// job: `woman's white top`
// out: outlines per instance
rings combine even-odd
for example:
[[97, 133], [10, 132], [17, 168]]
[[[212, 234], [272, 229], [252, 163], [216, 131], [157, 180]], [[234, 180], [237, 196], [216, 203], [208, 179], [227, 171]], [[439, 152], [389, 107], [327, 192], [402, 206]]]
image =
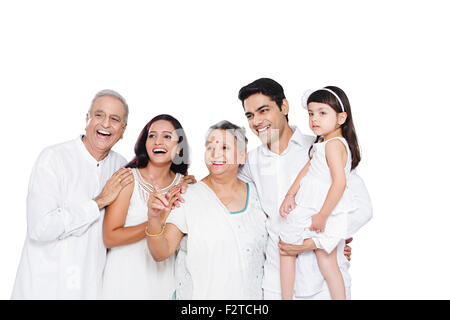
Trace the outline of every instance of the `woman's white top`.
[[[151, 255], [147, 246], [146, 239], [141, 240], [132, 244], [111, 248], [108, 252], [103, 278], [103, 299], [171, 299], [174, 293], [174, 268], [175, 256], [161, 262], [156, 262]], [[134, 187], [124, 227], [135, 226], [147, 221], [147, 215], [148, 209], [147, 204], [149, 192], [152, 187], [142, 177], [137, 169], [132, 169], [134, 176]], [[183, 176], [177, 173], [171, 184], [160, 191], [164, 194], [174, 185], [179, 184]]]
[[96, 161], [87, 150], [80, 137], [74, 140], [49, 147], [43, 150], [34, 165], [29, 184], [27, 202], [27, 234], [12, 296], [13, 299], [96, 299], [100, 296], [102, 275], [106, 254], [106, 249], [103, 243], [102, 231], [104, 210], [100, 210], [94, 199], [102, 190], [106, 182], [112, 174], [126, 164], [126, 159], [111, 150], [103, 161]]
[[265, 258], [265, 251], [268, 235], [265, 227], [266, 215], [262, 210], [255, 187], [252, 183], [247, 183], [247, 199], [245, 208], [238, 212], [229, 212], [216, 195], [203, 181], [190, 186], [184, 196], [185, 202], [181, 207], [173, 210], [166, 222], [174, 224], [182, 232], [186, 234], [182, 241], [176, 264], [176, 299], [262, 299], [262, 289], [263, 269]]
[[294, 244], [301, 244], [304, 239], [315, 237], [320, 243], [322, 248], [329, 253], [337, 246], [341, 239], [345, 239], [347, 232], [347, 214], [356, 209], [350, 190], [346, 188], [341, 198], [329, 216], [323, 233], [316, 233], [308, 230], [311, 225], [311, 217], [320, 211], [324, 203], [332, 183], [331, 173], [327, 163], [325, 149], [328, 142], [334, 140], [338, 140], [342, 142], [347, 150], [347, 159], [344, 170], [346, 178], [350, 175], [352, 160], [351, 153], [346, 140], [340, 137], [336, 137], [323, 142], [313, 144], [313, 154], [309, 168], [307, 173], [300, 183], [300, 188], [295, 198], [296, 208], [283, 220], [280, 232], [280, 236], [283, 241]]

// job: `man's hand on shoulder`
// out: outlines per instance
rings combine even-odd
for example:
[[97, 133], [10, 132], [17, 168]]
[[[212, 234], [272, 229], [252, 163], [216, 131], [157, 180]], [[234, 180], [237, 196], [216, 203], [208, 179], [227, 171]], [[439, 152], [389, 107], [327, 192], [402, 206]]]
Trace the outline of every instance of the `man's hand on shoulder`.
[[127, 168], [123, 168], [116, 171], [106, 183], [101, 192], [94, 200], [97, 204], [100, 210], [112, 203], [117, 197], [122, 189], [127, 186], [134, 181], [133, 175], [131, 169]]
[[197, 181], [194, 175], [190, 175], [186, 174], [182, 179], [181, 184], [180, 182], [181, 192], [182, 194], [186, 192], [187, 189], [189, 184], [195, 184]]

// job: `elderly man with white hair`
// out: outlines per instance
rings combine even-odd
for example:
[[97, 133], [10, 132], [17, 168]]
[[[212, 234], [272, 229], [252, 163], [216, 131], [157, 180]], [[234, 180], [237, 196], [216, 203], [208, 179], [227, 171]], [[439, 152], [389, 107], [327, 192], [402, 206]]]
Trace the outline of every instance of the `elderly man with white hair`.
[[126, 163], [125, 158], [110, 149], [122, 138], [127, 125], [128, 106], [124, 98], [113, 90], [102, 90], [95, 95], [86, 118], [86, 126], [85, 133], [74, 140], [48, 147], [41, 152], [35, 164], [30, 178], [27, 201], [27, 234], [12, 296], [13, 299], [97, 299], [100, 291], [106, 251], [102, 238], [102, 229], [104, 208], [112, 202], [123, 188], [134, 180], [129, 169], [122, 168]]

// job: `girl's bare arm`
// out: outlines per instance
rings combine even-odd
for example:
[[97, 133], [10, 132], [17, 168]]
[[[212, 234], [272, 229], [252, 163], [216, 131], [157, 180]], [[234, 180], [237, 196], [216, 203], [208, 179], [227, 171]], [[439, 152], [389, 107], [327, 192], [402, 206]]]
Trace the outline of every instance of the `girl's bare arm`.
[[340, 140], [334, 140], [327, 143], [325, 147], [326, 155], [327, 162], [330, 169], [332, 179], [332, 183], [328, 192], [324, 203], [319, 213], [327, 217], [329, 216], [341, 198], [345, 190], [346, 184], [345, 168], [347, 156], [347, 151], [344, 145]]

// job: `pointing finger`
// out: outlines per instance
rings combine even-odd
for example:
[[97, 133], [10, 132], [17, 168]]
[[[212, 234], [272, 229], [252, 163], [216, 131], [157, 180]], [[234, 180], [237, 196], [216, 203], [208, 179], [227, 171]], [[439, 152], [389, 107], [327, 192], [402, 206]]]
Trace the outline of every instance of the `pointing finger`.
[[169, 203], [165, 197], [165, 195], [164, 197], [161, 193], [155, 192], [157, 193], [153, 193], [154, 197], [161, 201], [166, 207], [170, 204]]

